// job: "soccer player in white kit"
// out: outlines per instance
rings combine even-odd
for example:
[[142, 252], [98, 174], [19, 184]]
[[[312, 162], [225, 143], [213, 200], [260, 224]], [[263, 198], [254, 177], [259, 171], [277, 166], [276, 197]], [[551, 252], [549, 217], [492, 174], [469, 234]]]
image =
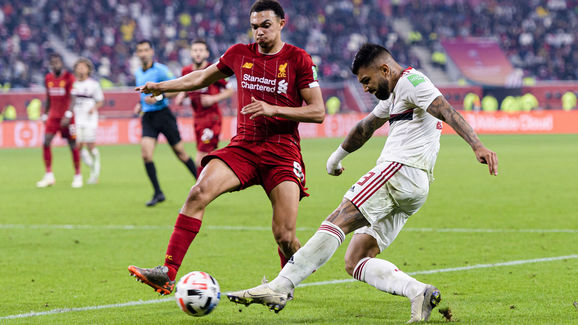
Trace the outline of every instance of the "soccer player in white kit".
[[103, 92], [98, 81], [89, 77], [93, 69], [93, 64], [89, 59], [83, 58], [79, 58], [74, 65], [74, 71], [76, 78], [72, 91], [72, 103], [76, 124], [77, 144], [79, 148], [83, 162], [90, 168], [90, 175], [87, 181], [88, 184], [97, 184], [100, 172], [100, 155], [98, 150], [95, 145], [99, 118], [98, 109], [104, 104], [104, 97]]
[[439, 141], [443, 121], [450, 125], [472, 148], [479, 163], [487, 164], [491, 175], [498, 175], [497, 155], [485, 147], [471, 127], [450, 104], [426, 76], [412, 68], [402, 68], [385, 48], [374, 44], [364, 44], [353, 60], [352, 70], [366, 91], [375, 95], [380, 101], [371, 113], [357, 124], [327, 161], [327, 173], [337, 176], [343, 172], [341, 161], [350, 153], [360, 148], [380, 126], [389, 121], [390, 125], [389, 136], [375, 167], [362, 177], [347, 191], [341, 204], [322, 224], [313, 237], [297, 251], [289, 262], [274, 280], [251, 289], [228, 293], [229, 300], [243, 304], [260, 303], [277, 312], [283, 309], [294, 288], [331, 258], [348, 233], [355, 232], [345, 255], [345, 269], [351, 276], [384, 292], [407, 297], [411, 303], [411, 322], [427, 321], [432, 311], [440, 302], [442, 293], [434, 286], [420, 282], [400, 270], [392, 263], [375, 257], [392, 243], [410, 216], [416, 213], [426, 200], [439, 148]]

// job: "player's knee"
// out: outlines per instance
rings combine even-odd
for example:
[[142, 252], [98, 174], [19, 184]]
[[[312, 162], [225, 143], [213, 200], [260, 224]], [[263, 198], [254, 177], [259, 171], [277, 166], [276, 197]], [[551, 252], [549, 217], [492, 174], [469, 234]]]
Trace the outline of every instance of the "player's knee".
[[209, 195], [202, 184], [196, 184], [196, 185], [192, 187], [189, 193], [187, 200], [187, 204], [192, 205], [194, 205], [198, 207], [205, 207], [210, 202]]
[[146, 163], [153, 162], [153, 157], [152, 153], [142, 151], [141, 156], [144, 162]]
[[280, 247], [292, 247], [293, 243], [296, 239], [295, 232], [288, 229], [284, 227], [274, 227], [273, 229], [273, 233], [275, 240]]

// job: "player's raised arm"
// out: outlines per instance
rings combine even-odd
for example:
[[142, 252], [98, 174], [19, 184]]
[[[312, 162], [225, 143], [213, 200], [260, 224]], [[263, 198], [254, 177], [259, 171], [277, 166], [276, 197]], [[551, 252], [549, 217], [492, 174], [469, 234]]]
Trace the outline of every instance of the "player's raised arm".
[[170, 92], [189, 91], [200, 89], [228, 76], [219, 70], [215, 63], [205, 69], [194, 71], [186, 75], [176, 79], [161, 82], [157, 83], [153, 82], [147, 82], [144, 86], [136, 87], [135, 90], [146, 94], [151, 94], [154, 96], [158, 96], [164, 93]]
[[496, 153], [486, 148], [478, 137], [474, 130], [469, 124], [447, 101], [443, 96], [439, 96], [431, 103], [427, 110], [427, 112], [450, 125], [472, 148], [479, 162], [488, 165], [490, 174], [493, 175], [498, 175], [498, 159]]
[[305, 101], [307, 105], [300, 107], [288, 107], [271, 105], [263, 101], [252, 98], [252, 102], [248, 105], [242, 108], [241, 113], [248, 115], [253, 119], [259, 116], [280, 117], [301, 122], [322, 123], [325, 117], [325, 106], [323, 100], [321, 91], [319, 87], [315, 87], [311, 88], [305, 88], [300, 90], [300, 94]]
[[341, 161], [350, 153], [360, 148], [370, 139], [374, 132], [386, 123], [390, 118], [382, 118], [378, 117], [372, 113], [371, 113], [356, 124], [350, 131], [343, 142], [333, 154], [328, 159], [326, 168], [328, 173], [331, 175], [337, 176], [341, 174], [344, 169], [341, 165]]

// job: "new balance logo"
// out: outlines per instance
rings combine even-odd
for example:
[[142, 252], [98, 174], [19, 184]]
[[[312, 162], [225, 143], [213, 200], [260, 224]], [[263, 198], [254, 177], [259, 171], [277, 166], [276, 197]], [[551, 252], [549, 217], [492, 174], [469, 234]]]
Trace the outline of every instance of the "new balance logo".
[[253, 67], [253, 63], [249, 62], [245, 62], [247, 63], [243, 64], [242, 68], [252, 69], [251, 68]]
[[288, 82], [285, 80], [281, 80], [278, 85], [277, 93], [280, 94], [286, 94], [288, 89]]

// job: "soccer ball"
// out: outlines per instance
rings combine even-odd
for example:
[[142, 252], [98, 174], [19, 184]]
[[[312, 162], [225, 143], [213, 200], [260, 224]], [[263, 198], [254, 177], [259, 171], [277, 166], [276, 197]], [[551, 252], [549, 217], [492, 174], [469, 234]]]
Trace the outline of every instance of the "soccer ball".
[[198, 271], [194, 271], [183, 276], [176, 285], [175, 297], [177, 305], [186, 313], [192, 316], [199, 317], [209, 314], [217, 305], [220, 299], [220, 288], [218, 283], [212, 276], [205, 272]]

